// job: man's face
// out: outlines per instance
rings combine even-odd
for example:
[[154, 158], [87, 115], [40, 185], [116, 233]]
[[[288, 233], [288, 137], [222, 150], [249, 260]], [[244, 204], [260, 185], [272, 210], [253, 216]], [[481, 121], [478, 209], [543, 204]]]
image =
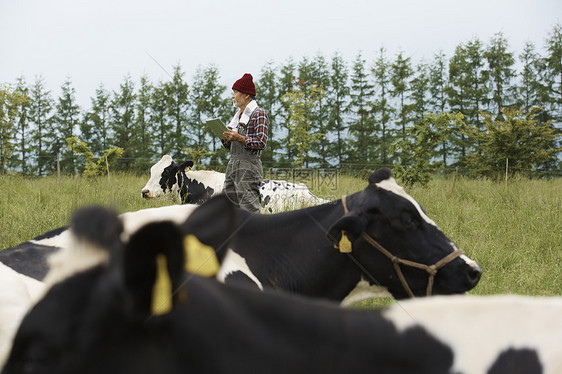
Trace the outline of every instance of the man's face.
[[247, 94], [242, 93], [236, 90], [233, 90], [232, 97], [233, 105], [238, 108], [239, 108], [245, 104]]

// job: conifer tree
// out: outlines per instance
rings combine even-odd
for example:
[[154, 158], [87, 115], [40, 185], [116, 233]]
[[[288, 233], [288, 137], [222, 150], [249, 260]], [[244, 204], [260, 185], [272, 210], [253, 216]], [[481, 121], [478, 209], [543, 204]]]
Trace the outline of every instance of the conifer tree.
[[167, 117], [167, 103], [164, 83], [161, 82], [153, 88], [150, 103], [150, 120], [151, 120], [154, 133], [153, 145], [156, 153], [157, 159], [162, 156], [171, 153], [172, 147], [172, 138], [173, 134], [172, 130], [172, 126]]
[[407, 125], [411, 122], [412, 118], [411, 117], [412, 107], [407, 100], [411, 90], [411, 80], [413, 77], [413, 70], [410, 57], [404, 57], [404, 53], [400, 51], [391, 66], [391, 70], [392, 96], [398, 100], [396, 115], [397, 115], [396, 122], [397, 126], [401, 132], [400, 137], [405, 138]]
[[391, 124], [391, 120], [395, 113], [395, 109], [392, 105], [391, 100], [391, 93], [392, 89], [391, 82], [391, 64], [386, 55], [386, 49], [382, 46], [379, 50], [379, 55], [374, 64], [372, 71], [374, 78], [374, 83], [375, 95], [372, 110], [372, 114], [375, 119], [376, 123], [377, 134], [373, 134], [377, 138], [375, 141], [378, 149], [377, 156], [381, 163], [387, 165], [390, 161], [389, 148], [393, 138]]
[[[434, 114], [440, 114], [445, 112], [447, 108], [447, 102], [446, 89], [448, 84], [447, 77], [447, 60], [445, 55], [441, 50], [434, 55], [433, 60], [429, 67], [429, 95], [430, 93], [429, 104], [430, 111]], [[442, 165], [447, 167], [449, 147], [450, 140], [448, 135], [442, 139], [439, 152], [438, 152], [441, 158]]]
[[297, 79], [302, 92], [306, 92], [309, 86], [314, 84], [315, 77], [314, 74], [314, 70], [315, 70], [313, 61], [312, 61], [306, 56], [304, 56], [297, 66]]
[[198, 66], [192, 78], [190, 86], [191, 88], [189, 94], [189, 100], [191, 107], [189, 119], [189, 136], [190, 140], [187, 142], [186, 147], [192, 147], [196, 148], [205, 144], [206, 144], [206, 137], [208, 133], [207, 129], [203, 126], [203, 122], [206, 120], [205, 115], [206, 99], [203, 95], [205, 83], [204, 69], [200, 66]]
[[[449, 62], [449, 83], [446, 88], [448, 102], [452, 111], [465, 115], [469, 112], [470, 102], [468, 92], [470, 81], [470, 70], [468, 64], [468, 56], [466, 48], [464, 44], [459, 44], [456, 48], [454, 54]], [[452, 156], [456, 158], [457, 162], [466, 158], [468, 142], [465, 135], [462, 133], [460, 128], [456, 128], [452, 130], [451, 141], [449, 149]]]
[[139, 149], [143, 150], [140, 158], [136, 160], [135, 169], [143, 170], [148, 170], [150, 167], [153, 160], [158, 158], [153, 146], [153, 139], [154, 130], [151, 119], [151, 103], [153, 95], [153, 91], [154, 87], [147, 76], [143, 75], [140, 79], [140, 85], [137, 94], [137, 99], [135, 103], [135, 115], [136, 127], [138, 130], [138, 141]]
[[447, 105], [446, 88], [448, 83], [447, 78], [447, 61], [446, 56], [442, 50], [434, 54], [432, 63], [429, 66], [430, 88], [429, 87], [430, 96], [429, 103], [431, 112], [438, 114], [445, 112]]
[[[447, 97], [452, 111], [462, 113], [466, 124], [483, 130], [483, 126], [479, 116], [481, 111], [487, 110], [488, 98], [488, 89], [486, 85], [488, 81], [488, 72], [484, 69], [485, 63], [483, 56], [483, 48], [482, 43], [477, 39], [473, 39], [465, 44], [461, 44], [456, 48], [455, 53], [451, 59], [449, 65], [449, 84], [447, 87]], [[460, 129], [454, 129], [453, 133], [451, 150], [455, 152], [457, 161], [462, 162], [466, 156], [468, 149], [477, 148], [478, 144], [471, 144]]]
[[422, 62], [417, 65], [415, 75], [411, 81], [409, 98], [412, 118], [414, 123], [422, 121], [427, 113], [430, 111], [429, 96], [430, 84], [429, 69], [427, 63]]
[[350, 145], [347, 155], [347, 160], [352, 163], [359, 164], [371, 163], [375, 160], [374, 150], [371, 141], [375, 135], [374, 126], [374, 121], [371, 115], [373, 92], [374, 87], [369, 79], [366, 69], [366, 61], [359, 52], [353, 64], [351, 78], [350, 102], [347, 109], [351, 116], [349, 125]]
[[67, 78], [61, 87], [61, 94], [58, 99], [56, 106], [55, 114], [53, 124], [53, 132], [47, 135], [52, 145], [53, 156], [60, 155], [60, 162], [61, 172], [72, 174], [76, 172], [75, 158], [72, 151], [66, 147], [65, 139], [75, 136], [78, 129], [80, 118], [80, 109], [76, 102], [75, 95], [75, 90], [71, 82], [70, 78]]
[[549, 110], [553, 119], [558, 123], [562, 122], [562, 24], [555, 24], [546, 41], [546, 50], [547, 54], [544, 60], [544, 76], [545, 84], [548, 90], [548, 102]]
[[276, 115], [277, 127], [280, 133], [279, 140], [280, 144], [285, 144], [286, 147], [279, 160], [281, 166], [286, 166], [291, 163], [296, 150], [290, 145], [291, 131], [291, 127], [289, 121], [289, 104], [283, 101], [282, 99], [284, 95], [293, 91], [296, 87], [296, 66], [292, 58], [290, 58], [281, 66], [278, 84], [278, 94], [280, 105], [279, 111]]
[[[413, 106], [411, 105], [409, 97], [412, 90], [411, 86], [413, 77], [413, 69], [411, 65], [411, 59], [408, 57], [404, 57], [404, 53], [400, 51], [391, 65], [391, 80], [392, 86], [391, 95], [396, 101], [396, 114], [395, 121], [397, 129], [396, 130], [395, 142], [407, 142], [408, 133], [407, 129], [412, 121], [412, 112]], [[400, 148], [395, 148], [392, 157], [395, 159], [404, 160], [408, 157], [406, 149]]]
[[110, 94], [101, 83], [96, 90], [95, 95], [91, 100], [91, 109], [86, 112], [84, 120], [80, 126], [81, 132], [80, 137], [90, 145], [93, 154], [99, 156], [108, 147], [110, 138], [110, 118], [111, 114], [110, 107]]
[[[422, 123], [430, 111], [429, 108], [429, 92], [430, 84], [429, 69], [427, 64], [421, 61], [416, 67], [416, 72], [411, 81], [410, 86], [410, 92], [408, 98], [410, 103], [408, 106], [414, 126]], [[435, 145], [432, 144], [432, 148], [427, 150], [431, 155], [432, 157], [438, 155]], [[438, 142], [442, 142], [445, 138], [443, 135], [438, 138]], [[417, 134], [415, 131], [413, 134]]]
[[16, 170], [20, 170], [25, 176], [30, 172], [31, 166], [29, 157], [31, 153], [30, 142], [31, 125], [29, 119], [30, 100], [29, 99], [29, 90], [26, 82], [23, 76], [17, 79], [16, 91], [18, 92], [26, 98], [20, 105], [18, 113], [15, 135], [15, 151], [13, 155], [11, 164]]
[[278, 109], [279, 99], [277, 91], [277, 77], [274, 65], [272, 61], [268, 61], [261, 69], [259, 78], [256, 82], [256, 92], [258, 105], [267, 113], [269, 124], [267, 146], [262, 152], [261, 157], [263, 163], [272, 166], [274, 166], [276, 159], [276, 154], [281, 145], [277, 139], [277, 118], [276, 113]]
[[310, 160], [309, 153], [312, 144], [319, 141], [325, 134], [311, 131], [312, 121], [309, 108], [314, 107], [316, 101], [320, 100], [325, 93], [322, 87], [312, 84], [307, 87], [303, 85], [302, 89], [294, 90], [283, 97], [283, 100], [289, 104], [289, 120], [291, 128], [291, 132], [290, 145], [295, 146], [297, 151], [294, 163], [300, 167], [307, 167]]
[[[220, 74], [218, 68], [213, 65], [209, 65], [204, 71], [204, 81], [203, 90], [201, 93], [204, 98], [203, 115], [207, 118], [229, 118], [232, 114], [232, 102], [230, 98], [225, 98], [224, 94], [227, 90], [226, 86], [220, 84]], [[205, 127], [212, 144], [210, 162], [214, 165], [224, 165], [227, 160], [227, 153], [219, 139]], [[205, 126], [202, 122], [199, 126]]]
[[[299, 78], [305, 88], [309, 88], [310, 84], [320, 88], [325, 92], [330, 84], [329, 75], [329, 70], [324, 56], [318, 53], [312, 60], [308, 62], [306, 73], [299, 70]], [[310, 107], [310, 117], [312, 122], [310, 131], [322, 134], [326, 134], [327, 121], [328, 113], [326, 109], [326, 95], [322, 94], [317, 100], [313, 101], [314, 107]], [[329, 140], [325, 138], [322, 142], [315, 142], [311, 144], [310, 161], [322, 167], [328, 167], [328, 162], [326, 156], [326, 149]], [[305, 91], [309, 92], [310, 90]]]
[[489, 99], [488, 97], [489, 89], [487, 85], [490, 72], [486, 68], [486, 62], [484, 58], [484, 47], [479, 39], [475, 39], [468, 42], [466, 46], [466, 51], [468, 74], [468, 83], [465, 91], [469, 100], [469, 107], [465, 117], [469, 123], [481, 128], [482, 124], [479, 116], [481, 111], [488, 110]]
[[30, 96], [29, 119], [33, 126], [30, 136], [32, 145], [32, 151], [36, 164], [36, 169], [33, 171], [38, 175], [43, 175], [50, 170], [49, 164], [53, 165], [53, 159], [49, 153], [49, 145], [45, 140], [47, 134], [51, 128], [52, 114], [54, 103], [50, 91], [45, 89], [44, 77], [40, 76], [36, 79], [30, 90]]
[[493, 112], [495, 112], [497, 117], [501, 117], [503, 108], [515, 106], [515, 89], [513, 81], [516, 75], [514, 68], [515, 60], [512, 52], [508, 51], [508, 44], [507, 40], [502, 33], [497, 33], [491, 40], [488, 46], [484, 52], [484, 56], [488, 64], [490, 83], [492, 90], [491, 102], [495, 105], [489, 109]]
[[527, 41], [519, 58], [522, 65], [522, 69], [519, 75], [520, 77], [520, 83], [517, 90], [518, 94], [518, 106], [528, 113], [532, 107], [541, 105], [542, 103], [540, 98], [546, 96], [540, 92], [544, 91], [544, 87], [541, 83], [540, 78], [542, 68], [541, 67], [540, 59], [536, 51], [533, 43]]
[[345, 145], [344, 138], [346, 130], [345, 118], [346, 114], [346, 103], [349, 93], [349, 87], [348, 83], [349, 77], [349, 73], [347, 65], [342, 56], [337, 53], [332, 57], [331, 66], [330, 85], [328, 86], [326, 98], [329, 109], [329, 113], [327, 129], [327, 137], [336, 139], [329, 143], [326, 153], [326, 158], [335, 158], [338, 167], [342, 166], [344, 159], [344, 149]]
[[[172, 127], [173, 136], [172, 137], [172, 157], [178, 159], [186, 157], [180, 153], [180, 149], [186, 145], [188, 136], [187, 117], [189, 98], [189, 92], [188, 85], [184, 80], [184, 74], [179, 65], [175, 65], [172, 80], [163, 84], [167, 106], [167, 114], [168, 120]], [[210, 95], [206, 97], [208, 103], [212, 103], [215, 98]]]
[[135, 108], [136, 96], [134, 90], [134, 83], [129, 75], [127, 75], [117, 91], [113, 93], [113, 97], [110, 104], [111, 110], [111, 117], [113, 137], [111, 148], [122, 147], [124, 151], [122, 161], [116, 168], [120, 170], [132, 170], [135, 158], [139, 156], [141, 150], [138, 147], [137, 141], [138, 139], [138, 132], [135, 121]]

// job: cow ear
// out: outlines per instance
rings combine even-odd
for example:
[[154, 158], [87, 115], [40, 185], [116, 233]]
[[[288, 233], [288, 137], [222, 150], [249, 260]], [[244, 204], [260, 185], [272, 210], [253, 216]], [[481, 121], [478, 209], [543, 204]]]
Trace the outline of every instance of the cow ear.
[[188, 168], [192, 168], [194, 164], [194, 162], [190, 160], [183, 162], [178, 168], [178, 171], [182, 171], [188, 169]]
[[221, 194], [213, 197], [196, 209], [180, 227], [184, 236], [193, 235], [201, 242], [206, 245], [211, 246], [215, 251], [219, 259], [223, 258], [233, 233], [236, 222], [236, 209], [226, 195]]
[[112, 211], [99, 206], [93, 206], [80, 209], [75, 212], [71, 220], [71, 230], [76, 237], [96, 245], [101, 248], [112, 250], [117, 247], [121, 246], [120, 236], [123, 230], [123, 225], [116, 213]]
[[133, 313], [142, 316], [166, 314], [171, 310], [173, 303], [182, 302], [186, 298], [181, 286], [183, 276], [184, 258], [182, 235], [177, 226], [171, 222], [164, 221], [147, 224], [132, 235], [126, 246], [123, 262], [125, 287], [131, 301]]
[[387, 168], [381, 168], [373, 172], [369, 178], [369, 182], [370, 184], [374, 184], [382, 182], [384, 180], [390, 179], [392, 176], [391, 170]]
[[366, 228], [367, 222], [364, 218], [358, 216], [352, 213], [349, 213], [337, 221], [328, 231], [328, 239], [334, 243], [335, 248], [339, 249], [343, 253], [352, 251], [351, 243], [357, 239]]

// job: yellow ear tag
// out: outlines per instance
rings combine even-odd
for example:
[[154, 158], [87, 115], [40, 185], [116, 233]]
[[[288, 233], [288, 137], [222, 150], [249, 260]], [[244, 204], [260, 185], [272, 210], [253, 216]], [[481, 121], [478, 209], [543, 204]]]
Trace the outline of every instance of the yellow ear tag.
[[348, 238], [344, 230], [341, 231], [342, 234], [339, 242], [338, 247], [341, 253], [351, 253], [352, 251], [352, 244]]
[[184, 249], [186, 256], [185, 270], [191, 273], [206, 277], [213, 277], [218, 273], [220, 266], [214, 250], [213, 248], [200, 242], [195, 235], [189, 235], [184, 238]]
[[188, 167], [184, 168], [184, 172], [186, 172], [190, 170], [190, 169], [189, 165]]
[[170, 312], [172, 308], [172, 286], [170, 276], [167, 267], [167, 261], [165, 255], [159, 254], [156, 258], [156, 277], [152, 292], [152, 302], [151, 311], [153, 315], [162, 315]]

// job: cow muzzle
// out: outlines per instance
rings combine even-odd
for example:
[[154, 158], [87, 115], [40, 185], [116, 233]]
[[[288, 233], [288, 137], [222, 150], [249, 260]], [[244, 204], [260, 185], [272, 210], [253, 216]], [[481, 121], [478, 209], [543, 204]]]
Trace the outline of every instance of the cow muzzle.
[[150, 190], [148, 189], [143, 189], [141, 192], [142, 197], [145, 199], [150, 199], [152, 198], [152, 194]]
[[391, 261], [402, 285], [409, 297], [414, 298], [415, 296], [402, 272], [400, 265], [403, 265], [419, 269], [424, 270], [428, 273], [428, 281], [426, 291], [426, 296], [431, 296], [433, 288], [434, 280], [438, 270], [464, 253], [461, 249], [457, 249], [434, 264], [428, 265], [400, 258], [397, 257], [392, 254], [375, 240], [367, 234], [363, 232], [361, 235], [364, 240], [377, 249]]

